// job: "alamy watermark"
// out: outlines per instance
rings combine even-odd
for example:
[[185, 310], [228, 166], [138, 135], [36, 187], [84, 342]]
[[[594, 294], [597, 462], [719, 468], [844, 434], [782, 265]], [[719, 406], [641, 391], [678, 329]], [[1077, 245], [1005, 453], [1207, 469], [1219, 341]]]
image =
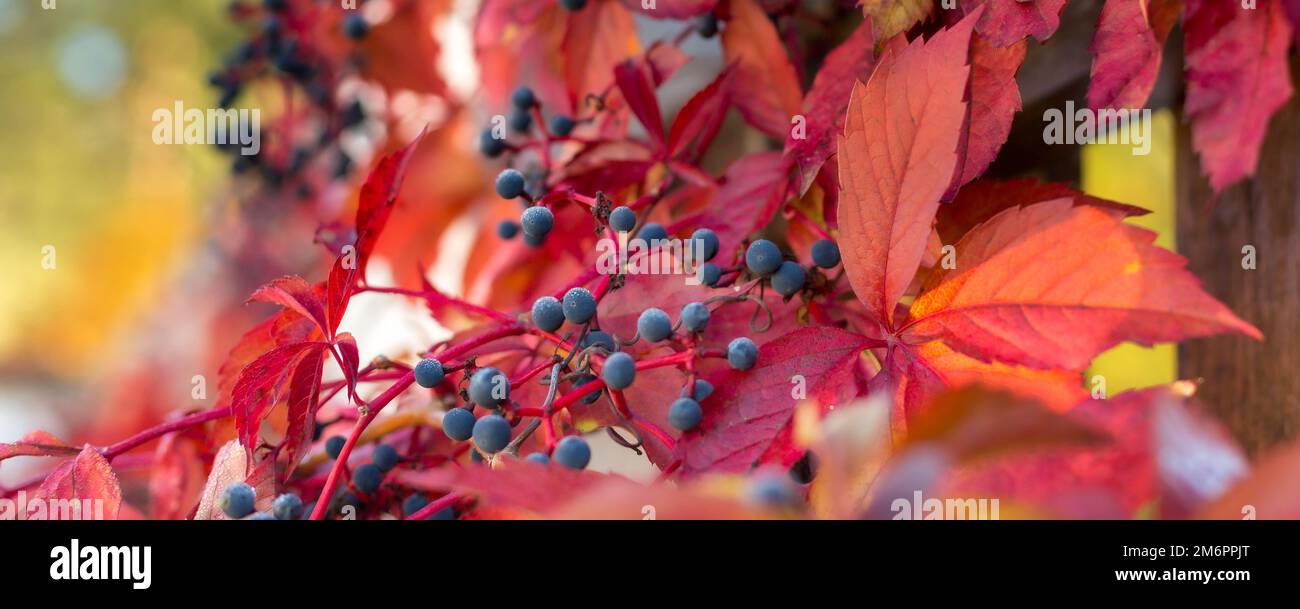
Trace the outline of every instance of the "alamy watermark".
[[1150, 109], [1120, 109], [1104, 108], [1096, 111], [1086, 107], [1076, 109], [1074, 101], [1066, 101], [1065, 111], [1053, 108], [1044, 111], [1043, 119], [1046, 124], [1043, 133], [1043, 141], [1047, 144], [1119, 144], [1133, 146], [1132, 154], [1136, 156], [1147, 156], [1151, 150], [1151, 132], [1152, 126]]
[[29, 499], [26, 491], [17, 491], [15, 498], [0, 498], [0, 520], [104, 520], [104, 501], [100, 499], [49, 499], [42, 497], [36, 497]]
[[923, 497], [921, 490], [915, 490], [911, 499], [900, 497], [893, 500], [890, 508], [894, 513], [893, 520], [999, 520], [999, 500], [995, 498], [945, 498]]
[[255, 156], [260, 152], [261, 134], [260, 109], [211, 108], [204, 110], [197, 108], [185, 108], [182, 101], [176, 100], [173, 108], [157, 108], [150, 117], [155, 124], [152, 133], [153, 142], [160, 145], [175, 144], [237, 145], [242, 156]]

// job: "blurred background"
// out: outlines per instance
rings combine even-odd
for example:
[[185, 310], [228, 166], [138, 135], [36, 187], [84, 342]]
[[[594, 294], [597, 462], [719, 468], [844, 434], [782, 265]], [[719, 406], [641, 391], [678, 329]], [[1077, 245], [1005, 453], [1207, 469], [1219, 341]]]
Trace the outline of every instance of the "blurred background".
[[[57, 0], [49, 10], [38, 0], [0, 0], [0, 138], [0, 267], [7, 272], [0, 286], [0, 441], [10, 441], [38, 428], [72, 441], [105, 442], [119, 439], [172, 411], [194, 408], [195, 377], [209, 379], [208, 393], [216, 394], [216, 369], [236, 339], [271, 309], [239, 306], [256, 285], [287, 273], [318, 281], [327, 251], [313, 244], [319, 225], [344, 218], [354, 201], [357, 181], [376, 151], [339, 144], [357, 168], [309, 195], [314, 204], [272, 206], [244, 180], [233, 177], [230, 156], [207, 145], [154, 145], [152, 113], [179, 100], [191, 108], [214, 108], [220, 95], [209, 83], [212, 68], [225, 63], [249, 29], [231, 18], [230, 0]], [[378, 142], [391, 135], [404, 142], [424, 123], [453, 124], [438, 137], [455, 138], [462, 155], [422, 165], [407, 187], [428, 198], [430, 211], [409, 211], [391, 249], [412, 260], [437, 249], [444, 255], [422, 259], [424, 275], [446, 292], [466, 293], [463, 278], [479, 228], [514, 212], [499, 201], [478, 205], [490, 175], [471, 147], [485, 111], [455, 112], [454, 104], [476, 105], [478, 71], [473, 62], [471, 23], [477, 9], [476, 0], [433, 1], [426, 33], [440, 48], [436, 70], [447, 89], [429, 97], [420, 91], [376, 99], [359, 83], [343, 83], [359, 99], [405, 118], [367, 127]], [[1125, 147], [1095, 147], [1083, 151], [1082, 185], [1089, 193], [1153, 209], [1155, 214], [1134, 220], [1161, 232], [1161, 244], [1171, 248], [1175, 120], [1167, 110], [1156, 113], [1152, 155], [1134, 158]], [[426, 345], [444, 333], [415, 305], [383, 304], [358, 297], [348, 316], [373, 320], [361, 345], [363, 358]], [[1099, 358], [1094, 372], [1105, 375], [1110, 394], [1176, 378], [1173, 347], [1144, 349], [1126, 345]], [[666, 107], [676, 108], [721, 68], [717, 41], [692, 37], [685, 50], [696, 58], [661, 91]], [[286, 104], [281, 90], [242, 90], [237, 107], [264, 108], [263, 125]], [[21, 458], [0, 469], [0, 484], [10, 484], [32, 475]], [[644, 43], [670, 34], [665, 23], [637, 18]], [[380, 253], [373, 272], [399, 274]], [[388, 2], [371, 0], [366, 9], [382, 17]], [[406, 61], [420, 61], [408, 35], [393, 36], [410, 44]], [[279, 191], [271, 198], [280, 203], [294, 197]]]

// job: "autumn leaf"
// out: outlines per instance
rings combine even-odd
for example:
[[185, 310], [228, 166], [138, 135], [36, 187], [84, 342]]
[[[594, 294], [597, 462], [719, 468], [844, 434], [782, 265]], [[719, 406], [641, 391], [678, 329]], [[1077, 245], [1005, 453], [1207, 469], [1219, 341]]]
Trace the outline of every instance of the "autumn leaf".
[[1291, 26], [1276, 0], [1262, 0], [1256, 10], [1242, 10], [1235, 3], [1210, 0], [1188, 0], [1183, 25], [1186, 54], [1186, 91], [1185, 118], [1191, 123], [1193, 146], [1200, 155], [1202, 167], [1216, 193], [1240, 180], [1254, 175], [1269, 119], [1290, 98], [1292, 91], [1287, 53], [1291, 40]]
[[719, 0], [658, 0], [648, 3], [643, 0], [621, 0], [628, 10], [640, 13], [656, 19], [684, 19], [698, 16], [712, 10], [717, 5]]
[[938, 269], [913, 305], [902, 335], [905, 342], [918, 343], [938, 338], [954, 348], [983, 361], [999, 361], [1039, 368], [1082, 369], [1097, 353], [1126, 340], [1146, 345], [1232, 331], [1259, 339], [1260, 333], [1201, 290], [1198, 279], [1185, 269], [1186, 259], [1154, 245], [1155, 233], [1124, 223], [1122, 213], [1091, 206], [1075, 206], [1071, 199], [1061, 199], [1003, 211], [969, 233], [956, 244], [957, 269]]
[[27, 434], [17, 441], [10, 443], [0, 443], [0, 461], [19, 456], [68, 456], [77, 454], [79, 450], [47, 432], [41, 431], [36, 431]]
[[154, 451], [154, 465], [149, 478], [150, 516], [155, 519], [172, 520], [184, 518], [190, 509], [197, 501], [206, 479], [206, 463], [199, 453], [207, 449], [201, 443], [180, 433], [170, 433], [161, 438]]
[[995, 159], [1003, 144], [1007, 141], [1015, 114], [1021, 110], [1021, 100], [1016, 75], [1025, 57], [1028, 41], [1022, 41], [1003, 48], [992, 46], [983, 35], [972, 34], [970, 48], [970, 73], [967, 118], [959, 144], [959, 162], [950, 187], [943, 200], [951, 200], [961, 186], [982, 175]]
[[656, 97], [652, 74], [646, 64], [630, 61], [625, 61], [614, 68], [615, 82], [631, 110], [651, 137], [656, 148], [663, 148], [665, 141], [664, 126]]
[[721, 127], [731, 103], [731, 95], [734, 87], [730, 84], [737, 70], [732, 66], [728, 66], [708, 85], [695, 94], [678, 112], [670, 128], [667, 146], [667, 157], [694, 160], [703, 154]]
[[1156, 82], [1162, 57], [1163, 46], [1182, 9], [1182, 0], [1109, 0], [1103, 4], [1090, 49], [1093, 59], [1088, 95], [1089, 107], [1095, 110], [1108, 108], [1121, 109], [1134, 109], [1144, 107]]
[[49, 473], [33, 495], [33, 502], [43, 502], [49, 506], [48, 519], [77, 518], [77, 511], [66, 512], [60, 507], [66, 500], [79, 500], [77, 508], [69, 505], [69, 509], [80, 510], [80, 518], [87, 519], [100, 516], [100, 508], [94, 504], [101, 501], [103, 519], [116, 520], [122, 503], [122, 493], [118, 479], [110, 464], [94, 447], [86, 446], [72, 459], [65, 461]]
[[569, 11], [563, 43], [564, 79], [573, 108], [579, 108], [587, 95], [601, 96], [614, 82], [614, 71], [616, 66], [640, 53], [640, 45], [631, 14], [618, 0], [591, 0], [582, 11]]
[[250, 468], [247, 451], [236, 441], [232, 440], [221, 447], [214, 458], [211, 469], [200, 496], [199, 504], [194, 515], [194, 520], [224, 520], [229, 519], [218, 505], [221, 497], [227, 487], [238, 482], [244, 482], [253, 488], [255, 496], [255, 509], [260, 512], [269, 510], [275, 495], [275, 488], [269, 460], [263, 461], [263, 465]]
[[955, 200], [948, 204], [941, 206], [937, 215], [936, 228], [943, 243], [954, 244], [971, 229], [1007, 209], [1062, 198], [1071, 198], [1075, 205], [1089, 205], [1115, 211], [1126, 217], [1142, 216], [1151, 213], [1145, 209], [1088, 195], [1065, 184], [1038, 181], [1032, 177], [1009, 180], [978, 180], [961, 188]]
[[797, 383], [806, 390], [806, 398], [817, 402], [824, 408], [847, 402], [855, 396], [854, 370], [860, 354], [873, 341], [860, 335], [828, 327], [811, 327], [797, 330], [760, 347], [757, 367], [746, 372], [730, 371], [711, 380], [715, 387], [698, 428], [683, 435], [677, 445], [677, 455], [683, 462], [683, 473], [746, 471], [766, 455], [788, 467], [799, 455], [798, 451], [774, 444], [790, 424], [797, 398], [792, 395]]
[[731, 19], [722, 33], [722, 43], [726, 62], [735, 64], [738, 73], [732, 83], [736, 90], [733, 100], [740, 112], [752, 126], [774, 138], [784, 140], [789, 132], [791, 118], [799, 112], [802, 102], [801, 87], [798, 76], [785, 49], [785, 45], [775, 27], [755, 0], [730, 0]]
[[800, 132], [797, 125], [792, 129], [785, 142], [784, 155], [797, 166], [800, 195], [807, 193], [823, 164], [835, 151], [836, 135], [842, 132], [850, 94], [856, 82], [868, 80], [875, 65], [874, 37], [865, 21], [850, 34], [848, 38], [828, 54], [803, 102], [804, 130]]
[[865, 15], [870, 18], [875, 40], [886, 40], [899, 33], [907, 31], [915, 24], [928, 18], [934, 10], [934, 0], [863, 0], [861, 4]]
[[994, 46], [1001, 47], [1009, 46], [1031, 35], [1041, 42], [1049, 38], [1059, 26], [1061, 12], [1067, 0], [959, 0], [959, 9], [962, 15], [968, 15], [980, 8], [984, 9], [974, 29], [986, 37]]
[[771, 222], [784, 201], [787, 187], [781, 152], [760, 152], [735, 160], [728, 169], [711, 205], [701, 214], [678, 223], [695, 229], [706, 228], [715, 231], [719, 239], [718, 264], [730, 264], [740, 257], [740, 247], [745, 239]]
[[886, 50], [869, 82], [855, 84], [838, 153], [841, 194], [837, 211], [845, 270], [856, 294], [879, 324], [892, 328], [893, 309], [911, 281], [919, 265], [942, 193], [947, 189], [957, 163], [958, 139], [965, 114], [964, 92], [969, 69], [965, 63], [974, 19], [968, 18], [952, 28], [940, 32], [924, 43], [919, 39], [898, 51]]

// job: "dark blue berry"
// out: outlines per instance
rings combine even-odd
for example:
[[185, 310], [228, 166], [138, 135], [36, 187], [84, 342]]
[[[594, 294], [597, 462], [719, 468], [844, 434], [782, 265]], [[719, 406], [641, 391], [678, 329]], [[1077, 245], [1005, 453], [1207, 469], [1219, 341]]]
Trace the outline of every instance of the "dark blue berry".
[[[582, 387], [596, 380], [595, 375], [583, 374], [575, 378], [572, 383], [574, 388]], [[602, 391], [594, 391], [581, 397], [580, 401], [585, 404], [591, 404], [597, 401], [601, 397]]]
[[517, 236], [520, 230], [520, 224], [508, 219], [503, 219], [498, 223], [497, 230], [498, 237], [504, 240], [510, 240]]
[[533, 206], [524, 210], [522, 214], [520, 223], [523, 230], [526, 235], [538, 237], [543, 237], [549, 233], [553, 227], [554, 223], [554, 216], [549, 208], [538, 206]]
[[[499, 196], [506, 199], [514, 199], [525, 193], [525, 180], [523, 175], [518, 171], [514, 169], [506, 169], [501, 172], [496, 179], [495, 188]], [[524, 229], [527, 230], [527, 224]]]
[[511, 101], [515, 108], [521, 110], [529, 110], [537, 105], [537, 99], [532, 89], [526, 86], [519, 86], [512, 92]]
[[542, 247], [544, 245], [546, 238], [544, 235], [532, 235], [524, 232], [523, 239], [524, 243], [529, 247], [534, 249]]
[[352, 479], [353, 483], [358, 490], [365, 494], [371, 494], [377, 491], [383, 479], [383, 474], [377, 466], [371, 463], [360, 465], [354, 472]]
[[602, 347], [609, 353], [616, 351], [616, 345], [613, 337], [608, 333], [598, 330], [591, 330], [580, 340], [580, 347], [585, 348], [596, 346]]
[[706, 263], [700, 266], [700, 280], [702, 284], [711, 287], [715, 287], [721, 279], [722, 272], [720, 267], [711, 263]]
[[619, 206], [612, 210], [609, 217], [609, 224], [615, 231], [628, 232], [634, 228], [637, 221], [637, 216], [629, 207], [623, 206]]
[[590, 460], [591, 454], [590, 448], [585, 440], [577, 436], [566, 436], [557, 443], [552, 455], [552, 459], [559, 464], [572, 469], [579, 470], [586, 468]]
[[752, 369], [757, 362], [758, 356], [758, 349], [754, 342], [750, 339], [746, 337], [735, 338], [728, 346], [727, 351], [727, 358], [728, 362], [733, 369], [742, 371]]
[[345, 437], [335, 435], [337, 436], [332, 436], [326, 440], [325, 449], [327, 455], [332, 459], [337, 459], [341, 453], [346, 441]]
[[507, 376], [495, 367], [484, 367], [475, 372], [471, 378], [468, 391], [470, 398], [478, 405], [490, 408], [496, 408], [507, 400], [509, 396], [510, 385]]
[[672, 335], [672, 323], [668, 315], [662, 310], [655, 308], [649, 308], [642, 312], [638, 319], [637, 325], [638, 333], [642, 338], [651, 342], [659, 342]]
[[698, 34], [704, 38], [711, 38], [717, 34], [718, 30], [718, 21], [714, 13], [711, 12], [697, 17], [695, 21], [695, 28]]
[[450, 438], [457, 441], [462, 441], [467, 440], [471, 437], [476, 420], [476, 418], [471, 411], [464, 408], [454, 408], [447, 411], [444, 415], [442, 421], [442, 427], [445, 434]]
[[636, 375], [635, 362], [631, 356], [626, 353], [620, 352], [612, 355], [607, 358], [602, 369], [602, 377], [608, 387], [615, 390], [621, 390], [630, 386], [634, 380]]
[[270, 520], [278, 520], [275, 516], [269, 513], [263, 512], [259, 512], [251, 515], [246, 518], [246, 520], [255, 520], [259, 521]]
[[414, 374], [415, 382], [420, 386], [426, 388], [432, 388], [437, 386], [442, 383], [445, 377], [445, 373], [442, 365], [437, 359], [426, 358], [417, 363], [414, 369]]
[[549, 131], [554, 135], [558, 137], [568, 137], [572, 132], [576, 123], [572, 118], [564, 115], [556, 115], [551, 118], [549, 122]]
[[813, 261], [816, 266], [827, 269], [832, 268], [839, 264], [841, 260], [841, 255], [838, 246], [835, 242], [828, 240], [819, 240], [813, 244], [811, 251]]
[[802, 504], [802, 498], [798, 488], [787, 473], [774, 470], [768, 471], [764, 470], [755, 474], [751, 480], [746, 495], [747, 500], [751, 503], [764, 507], [775, 508], [784, 508], [797, 507]]
[[570, 323], [579, 324], [587, 323], [596, 314], [596, 300], [589, 290], [581, 287], [575, 287], [567, 291], [563, 299], [563, 310], [564, 316]]
[[783, 296], [790, 296], [798, 292], [803, 288], [805, 281], [805, 271], [800, 264], [790, 261], [784, 261], [772, 276], [771, 283], [773, 289]]
[[551, 296], [544, 296], [539, 298], [533, 303], [531, 311], [533, 323], [545, 332], [553, 332], [559, 329], [564, 322], [565, 316], [562, 304], [559, 300]]
[[698, 402], [690, 398], [678, 398], [670, 407], [668, 414], [668, 421], [675, 428], [681, 431], [688, 431], [694, 428], [699, 424], [702, 417], [702, 409]]
[[255, 494], [253, 490], [247, 483], [239, 482], [230, 485], [225, 488], [219, 500], [219, 506], [226, 516], [233, 519], [241, 519], [254, 511]]
[[369, 25], [361, 14], [351, 13], [344, 18], [343, 25], [343, 32], [350, 38], [354, 40], [359, 40], [365, 37], [369, 30]]
[[697, 230], [693, 233], [691, 238], [692, 242], [703, 244], [698, 246], [702, 252], [702, 257], [697, 260], [697, 262], [704, 262], [712, 259], [717, 255], [720, 245], [719, 239], [715, 232], [706, 228], [702, 228]]
[[713, 385], [705, 379], [697, 379], [695, 383], [694, 394], [694, 398], [697, 402], [705, 400], [710, 395], [713, 393], [714, 389]]
[[560, 0], [560, 5], [567, 10], [572, 11], [578, 11], [584, 8], [587, 4], [587, 0]]
[[296, 494], [288, 493], [279, 495], [273, 502], [272, 507], [272, 512], [275, 518], [279, 520], [296, 520], [302, 517], [303, 511], [303, 502]]
[[528, 454], [525, 460], [543, 465], [546, 465], [550, 463], [550, 458], [546, 454], [538, 452]]
[[533, 120], [532, 116], [528, 111], [516, 109], [510, 112], [507, 118], [507, 123], [512, 131], [522, 134], [526, 133], [531, 129]]
[[425, 507], [431, 502], [421, 494], [415, 494], [406, 498], [403, 503], [402, 508], [403, 516], [409, 517]]
[[473, 430], [473, 437], [475, 444], [482, 452], [495, 453], [505, 448], [511, 440], [511, 427], [508, 421], [499, 415], [488, 415], [479, 419], [475, 424]]
[[778, 269], [783, 261], [781, 252], [775, 243], [764, 239], [759, 239], [750, 244], [745, 255], [746, 264], [750, 271], [756, 275], [765, 276], [770, 275]]
[[500, 156], [507, 148], [507, 142], [503, 139], [499, 139], [493, 136], [492, 130], [488, 129], [483, 131], [480, 135], [479, 144], [479, 149], [482, 154], [489, 158], [495, 158]]
[[380, 444], [374, 450], [370, 461], [382, 472], [387, 472], [392, 470], [398, 464], [399, 458], [398, 452], [392, 446], [384, 444]]
[[660, 224], [652, 222], [648, 222], [643, 226], [637, 236], [646, 241], [647, 246], [653, 246], [655, 240], [664, 240], [668, 239], [668, 234], [665, 228]]
[[693, 332], [699, 332], [704, 330], [710, 318], [710, 311], [703, 303], [697, 302], [691, 302], [682, 307], [680, 316], [681, 322], [686, 329]]

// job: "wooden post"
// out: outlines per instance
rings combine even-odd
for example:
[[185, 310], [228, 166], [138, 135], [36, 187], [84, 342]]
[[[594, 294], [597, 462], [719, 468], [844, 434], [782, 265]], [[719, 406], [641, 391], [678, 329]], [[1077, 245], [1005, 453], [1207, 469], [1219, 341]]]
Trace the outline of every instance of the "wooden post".
[[[1257, 326], [1266, 338], [1260, 342], [1237, 336], [1188, 341], [1179, 350], [1180, 377], [1204, 380], [1199, 393], [1202, 403], [1218, 416], [1252, 454], [1300, 435], [1300, 216], [1300, 191], [1296, 186], [1300, 171], [1300, 99], [1294, 97], [1271, 121], [1255, 179], [1228, 189], [1216, 201], [1191, 146], [1190, 132], [1185, 125], [1180, 131], [1177, 164], [1177, 242], [1179, 251], [1190, 259], [1189, 269], [1203, 281], [1207, 291], [1222, 301], [1239, 316]], [[1254, 247], [1256, 269], [1243, 270], [1243, 248]], [[1300, 76], [1299, 63], [1292, 63], [1293, 82]]]

